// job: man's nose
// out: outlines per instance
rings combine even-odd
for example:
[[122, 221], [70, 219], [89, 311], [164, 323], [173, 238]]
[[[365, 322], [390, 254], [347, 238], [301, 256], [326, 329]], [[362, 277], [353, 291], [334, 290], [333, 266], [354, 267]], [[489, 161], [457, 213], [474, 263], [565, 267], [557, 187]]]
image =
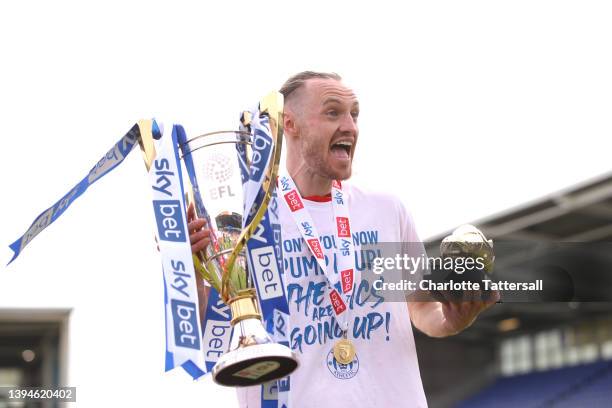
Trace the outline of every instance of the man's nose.
[[356, 136], [358, 131], [358, 127], [357, 125], [356, 118], [350, 113], [346, 113], [348, 114], [343, 115], [339, 130], [343, 133], [349, 134], [352, 136]]

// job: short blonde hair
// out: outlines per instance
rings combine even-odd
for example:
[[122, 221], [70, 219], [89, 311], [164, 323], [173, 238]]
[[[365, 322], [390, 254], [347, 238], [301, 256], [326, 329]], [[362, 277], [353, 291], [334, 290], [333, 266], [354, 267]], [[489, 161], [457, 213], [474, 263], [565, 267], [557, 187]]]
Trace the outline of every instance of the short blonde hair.
[[279, 93], [282, 93], [286, 101], [289, 96], [295, 91], [303, 86], [307, 80], [312, 79], [333, 79], [338, 81], [342, 80], [341, 76], [336, 73], [332, 73], [311, 71], [304, 71], [290, 77], [282, 86]]

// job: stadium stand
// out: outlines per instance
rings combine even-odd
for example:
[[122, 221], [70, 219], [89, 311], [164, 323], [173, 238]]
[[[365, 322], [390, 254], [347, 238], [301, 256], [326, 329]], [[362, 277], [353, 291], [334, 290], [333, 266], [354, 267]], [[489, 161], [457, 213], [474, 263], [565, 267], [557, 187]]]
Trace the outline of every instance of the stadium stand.
[[[495, 279], [518, 281], [534, 271], [533, 248], [564, 243], [579, 243], [581, 252], [572, 254], [572, 262], [562, 263], [568, 276], [567, 285], [572, 291], [555, 293], [535, 301], [506, 301], [484, 312], [471, 327], [458, 335], [442, 339], [433, 339], [415, 331], [421, 374], [430, 408], [533, 407], [612, 407], [612, 252], [609, 245], [612, 241], [612, 173], [607, 173], [515, 207], [473, 222], [479, 228], [496, 243]], [[451, 230], [426, 239], [427, 255], [437, 256], [440, 242]], [[521, 339], [525, 339], [526, 349], [520, 348]], [[555, 256], [552, 260], [561, 262], [564, 258]]]
[[494, 384], [470, 398], [458, 404], [455, 408], [485, 408], [494, 407], [498, 408], [513, 407], [530, 408], [553, 407], [565, 408], [586, 407], [612, 407], [612, 362], [598, 362], [573, 367], [569, 367], [541, 372], [537, 372], [498, 379]]

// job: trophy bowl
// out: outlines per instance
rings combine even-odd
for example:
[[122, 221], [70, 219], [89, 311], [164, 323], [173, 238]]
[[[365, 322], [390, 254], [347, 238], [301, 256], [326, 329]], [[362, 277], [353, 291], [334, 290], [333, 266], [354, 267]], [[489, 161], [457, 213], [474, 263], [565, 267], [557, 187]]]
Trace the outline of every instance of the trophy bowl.
[[264, 214], [276, 184], [282, 137], [282, 97], [279, 93], [275, 108], [269, 108], [259, 114], [268, 116], [273, 142], [273, 149], [262, 186], [265, 195], [258, 205], [246, 210], [244, 184], [252, 159], [250, 120], [248, 113], [242, 115], [242, 131], [222, 131], [209, 133], [192, 138], [181, 146], [183, 162], [187, 168], [191, 167], [195, 175], [192, 179], [191, 193], [187, 193], [189, 202], [193, 203], [198, 217], [206, 219], [211, 233], [211, 242], [205, 252], [194, 255], [194, 263], [202, 278], [220, 294], [222, 300], [230, 307], [232, 332], [229, 351], [219, 357], [212, 371], [214, 381], [224, 386], [251, 386], [287, 376], [298, 367], [297, 357], [287, 346], [274, 342], [264, 327], [254, 282], [248, 270], [246, 243], [257, 228]]

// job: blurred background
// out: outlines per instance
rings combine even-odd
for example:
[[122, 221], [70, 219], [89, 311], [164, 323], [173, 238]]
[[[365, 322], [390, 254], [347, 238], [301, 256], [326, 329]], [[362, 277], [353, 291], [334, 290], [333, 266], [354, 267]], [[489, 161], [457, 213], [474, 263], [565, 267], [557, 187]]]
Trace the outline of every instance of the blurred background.
[[[10, 2], [0, 4], [0, 116], [2, 120], [0, 235], [5, 263], [11, 258], [8, 245], [23, 234], [35, 217], [71, 189], [137, 119], [151, 117], [183, 124], [190, 135], [235, 126], [239, 113], [294, 73], [308, 69], [339, 72], [361, 100], [360, 135], [355, 159], [353, 183], [398, 194], [413, 213], [420, 235], [434, 251], [440, 239], [458, 225], [472, 221], [495, 240], [593, 242], [610, 240], [611, 202], [610, 172], [612, 91], [612, 7], [606, 1], [418, 2], [359, 4], [344, 1], [195, 3], [119, 2], [88, 3], [62, 0]], [[163, 373], [163, 290], [159, 257], [155, 249], [149, 186], [139, 153], [134, 153], [71, 206], [64, 216], [37, 237], [13, 264], [0, 270], [0, 384], [77, 386], [78, 407], [205, 404], [237, 406], [234, 390], [217, 387], [208, 377], [195, 383], [181, 370]], [[430, 339], [415, 333], [424, 387], [431, 407], [519, 405], [597, 406], [587, 398], [610, 393], [610, 306], [606, 302], [517, 303], [496, 305], [463, 334], [449, 339]], [[495, 270], [502, 276], [521, 269], [521, 252]]]
[[[610, 297], [612, 274], [612, 172], [479, 220], [475, 223], [487, 236], [494, 239], [495, 255], [494, 279], [516, 282], [543, 279], [544, 291], [541, 299], [526, 302], [511, 294], [499, 304], [484, 312], [470, 328], [456, 336], [443, 339], [432, 339], [418, 332], [416, 340], [422, 378], [431, 407], [609, 407], [612, 394], [612, 303]], [[429, 239], [426, 245], [428, 255], [436, 254], [441, 240], [447, 233]], [[556, 269], [546, 270], [538, 266], [541, 259]], [[597, 289], [605, 291], [603, 296]]]

